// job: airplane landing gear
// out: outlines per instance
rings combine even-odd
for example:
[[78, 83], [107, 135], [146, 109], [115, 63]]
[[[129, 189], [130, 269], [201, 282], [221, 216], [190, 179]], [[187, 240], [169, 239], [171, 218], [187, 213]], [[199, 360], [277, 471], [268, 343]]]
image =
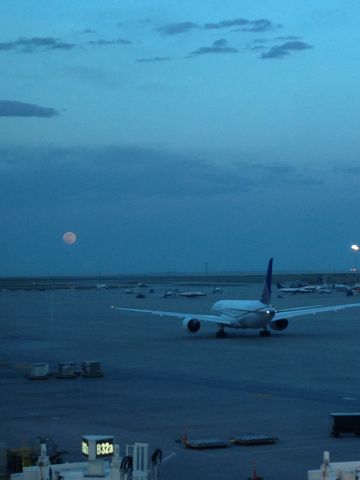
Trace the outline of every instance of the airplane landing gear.
[[223, 327], [220, 327], [216, 334], [216, 338], [225, 338], [227, 337], [227, 333], [225, 331]]
[[260, 337], [269, 337], [271, 336], [271, 332], [269, 330], [265, 329], [263, 331], [262, 329], [259, 333]]

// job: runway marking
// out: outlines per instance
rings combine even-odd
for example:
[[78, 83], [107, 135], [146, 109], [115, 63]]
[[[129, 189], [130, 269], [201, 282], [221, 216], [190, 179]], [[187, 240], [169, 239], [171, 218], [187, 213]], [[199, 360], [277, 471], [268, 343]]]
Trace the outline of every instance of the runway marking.
[[163, 459], [162, 463], [166, 462], [167, 461], [171, 458], [177, 455], [175, 454], [177, 453], [173, 452], [172, 453], [168, 455], [168, 456]]

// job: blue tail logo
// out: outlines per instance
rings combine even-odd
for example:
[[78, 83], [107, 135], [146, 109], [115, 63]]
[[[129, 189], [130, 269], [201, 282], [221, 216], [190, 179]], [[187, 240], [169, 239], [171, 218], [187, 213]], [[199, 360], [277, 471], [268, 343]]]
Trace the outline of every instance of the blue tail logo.
[[272, 272], [273, 258], [270, 258], [267, 269], [264, 285], [262, 294], [261, 298], [261, 302], [265, 304], [269, 304], [270, 302], [271, 292], [272, 276]]

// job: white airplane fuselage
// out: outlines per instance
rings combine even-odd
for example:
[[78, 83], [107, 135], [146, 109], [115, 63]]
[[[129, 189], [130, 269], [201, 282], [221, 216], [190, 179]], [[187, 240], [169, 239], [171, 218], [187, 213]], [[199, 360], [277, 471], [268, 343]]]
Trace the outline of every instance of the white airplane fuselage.
[[213, 304], [212, 309], [213, 313], [219, 316], [219, 324], [221, 324], [221, 316], [231, 320], [232, 324], [226, 326], [230, 326], [234, 328], [262, 328], [266, 327], [275, 313], [275, 310], [271, 307], [257, 300], [241, 301], [243, 300], [222, 300]]

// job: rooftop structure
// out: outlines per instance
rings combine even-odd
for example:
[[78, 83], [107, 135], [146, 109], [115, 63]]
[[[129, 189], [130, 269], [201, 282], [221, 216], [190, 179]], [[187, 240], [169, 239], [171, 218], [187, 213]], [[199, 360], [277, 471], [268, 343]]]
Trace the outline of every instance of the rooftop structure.
[[133, 445], [126, 445], [124, 457], [120, 455], [120, 446], [114, 443], [114, 436], [86, 435], [82, 437], [81, 450], [83, 455], [86, 457], [88, 461], [58, 464], [51, 464], [47, 451], [46, 443], [41, 444], [41, 450], [38, 458], [37, 465], [24, 467], [23, 472], [10, 475], [12, 480], [84, 480], [90, 477], [94, 480], [157, 480], [159, 477], [159, 466], [161, 462], [161, 452], [159, 449], [155, 450], [150, 460], [148, 453], [149, 449], [149, 445], [145, 443], [136, 443]]

